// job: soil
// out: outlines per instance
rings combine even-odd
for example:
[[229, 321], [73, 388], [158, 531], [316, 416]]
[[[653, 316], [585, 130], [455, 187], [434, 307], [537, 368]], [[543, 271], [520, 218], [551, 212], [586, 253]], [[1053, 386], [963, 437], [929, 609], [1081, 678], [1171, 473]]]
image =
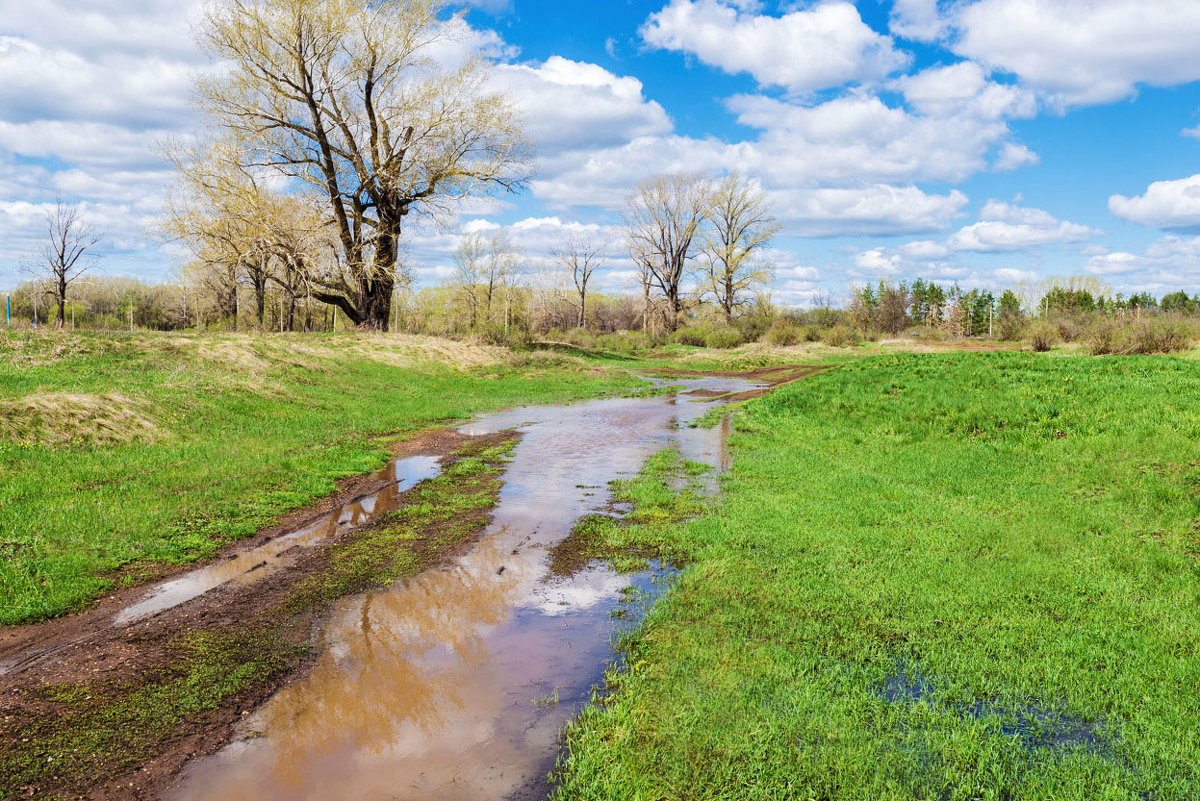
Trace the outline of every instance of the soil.
[[[39, 756], [24, 753], [16, 739], [31, 722], [53, 720], [62, 712], [62, 702], [45, 689], [84, 686], [90, 688], [126, 688], [155, 680], [176, 658], [180, 632], [219, 631], [226, 634], [259, 630], [275, 622], [269, 619], [302, 580], [323, 570], [334, 546], [370, 531], [371, 525], [332, 538], [295, 554], [292, 566], [253, 583], [220, 587], [182, 604], [124, 626], [111, 625], [116, 613], [146, 594], [146, 584], [114, 592], [84, 612], [38, 624], [8, 628], [0, 634], [0, 663], [10, 663], [9, 672], [0, 676], [0, 751], [16, 758]], [[64, 776], [62, 782], [23, 788], [10, 798], [79, 797], [93, 799], [156, 799], [186, 761], [216, 751], [230, 738], [234, 723], [281, 687], [303, 675], [310, 656], [299, 656], [296, 662], [267, 681], [251, 684], [246, 690], [223, 700], [215, 709], [185, 719], [159, 752], [132, 766], [121, 766], [110, 777], [98, 777], [85, 788]], [[289, 515], [276, 524], [223, 549], [213, 560], [230, 559], [320, 518], [366, 494], [380, 490], [387, 482], [373, 474], [346, 479], [335, 493], [317, 505]], [[513, 438], [511, 431], [476, 438], [443, 429], [424, 432], [393, 447], [396, 457], [426, 455], [444, 457], [466, 442], [497, 443]], [[312, 641], [320, 622], [319, 615], [307, 611], [285, 621], [283, 636], [300, 646]], [[470, 524], [478, 534], [489, 521], [489, 512], [467, 512], [443, 526]], [[422, 563], [438, 563], [466, 549], [464, 544], [418, 555]], [[161, 571], [160, 578], [197, 568], [197, 563]], [[429, 532], [432, 543], [442, 539]]]

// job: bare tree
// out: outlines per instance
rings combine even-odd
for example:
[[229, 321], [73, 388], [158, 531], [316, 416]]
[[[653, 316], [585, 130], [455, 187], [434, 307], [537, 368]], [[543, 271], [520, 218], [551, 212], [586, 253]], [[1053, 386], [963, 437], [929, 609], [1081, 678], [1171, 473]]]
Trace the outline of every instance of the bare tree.
[[570, 275], [579, 298], [577, 327], [584, 328], [586, 323], [586, 306], [588, 285], [595, 271], [605, 259], [604, 244], [597, 236], [587, 236], [579, 234], [571, 234], [566, 240], [561, 249], [555, 251], [553, 255], [565, 272]]
[[96, 230], [82, 219], [79, 204], [67, 204], [59, 197], [52, 208], [45, 213], [45, 220], [48, 240], [44, 248], [41, 261], [34, 265], [31, 272], [44, 277], [49, 285], [49, 293], [56, 305], [56, 327], [62, 327], [65, 322], [65, 307], [69, 288], [92, 266], [88, 253], [99, 243], [100, 235]]
[[456, 277], [458, 293], [469, 310], [469, 328], [474, 331], [478, 326], [480, 301], [479, 294], [486, 248], [483, 238], [480, 234], [474, 233], [463, 237], [455, 251]]
[[736, 172], [732, 172], [718, 184], [712, 196], [711, 229], [702, 246], [705, 257], [709, 287], [727, 320], [731, 321], [737, 308], [751, 301], [752, 290], [767, 284], [773, 275], [771, 269], [756, 258], [781, 227], [771, 215], [769, 201], [763, 192]]
[[624, 217], [630, 254], [647, 271], [649, 280], [662, 294], [665, 300], [666, 325], [671, 332], [677, 328], [680, 314], [684, 308], [684, 287], [695, 252], [697, 237], [712, 208], [712, 183], [705, 175], [692, 173], [657, 176], [640, 183], [634, 193], [627, 199]]
[[225, 0], [209, 6], [201, 26], [202, 39], [227, 68], [198, 82], [202, 107], [218, 125], [235, 132], [244, 144], [243, 163], [268, 168], [294, 179], [290, 190], [321, 198], [334, 231], [340, 269], [326, 277], [312, 296], [338, 307], [357, 325], [384, 330], [388, 326], [403, 219], [413, 210], [438, 210], [454, 199], [492, 190], [516, 190], [526, 181], [527, 146], [520, 119], [507, 97], [488, 88], [489, 67], [475, 56], [456, 66], [446, 66], [437, 56], [458, 27], [446, 0], [375, 2], [368, 0]]

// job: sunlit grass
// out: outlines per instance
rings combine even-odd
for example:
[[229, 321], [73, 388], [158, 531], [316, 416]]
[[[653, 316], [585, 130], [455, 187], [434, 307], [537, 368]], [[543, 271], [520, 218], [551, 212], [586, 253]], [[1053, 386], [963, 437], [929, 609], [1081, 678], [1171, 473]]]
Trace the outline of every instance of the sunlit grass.
[[746, 406], [733, 464], [718, 510], [679, 529], [696, 560], [629, 644], [629, 672], [614, 675], [615, 694], [570, 731], [559, 798], [796, 799], [1191, 799], [1200, 791], [1200, 533], [1200, 374], [1190, 362], [1169, 358], [1069, 358], [1014, 354], [880, 356], [788, 386]]
[[101, 396], [113, 392], [131, 400], [153, 428], [153, 437], [131, 436], [126, 444], [84, 437], [38, 437], [36, 432], [71, 423], [62, 404], [43, 405], [51, 417], [30, 426], [28, 436], [9, 429], [0, 440], [0, 616], [4, 625], [47, 617], [75, 608], [113, 586], [112, 572], [124, 566], [158, 562], [176, 563], [207, 556], [224, 542], [248, 535], [287, 512], [330, 493], [338, 479], [374, 469], [386, 462], [388, 438], [513, 404], [565, 401], [609, 391], [625, 392], [639, 383], [622, 372], [587, 369], [565, 360], [496, 360], [501, 350], [441, 342], [340, 335], [275, 340], [270, 337], [187, 338], [163, 335], [26, 335], [6, 337], [0, 359], [0, 402], [23, 403], [40, 396]]

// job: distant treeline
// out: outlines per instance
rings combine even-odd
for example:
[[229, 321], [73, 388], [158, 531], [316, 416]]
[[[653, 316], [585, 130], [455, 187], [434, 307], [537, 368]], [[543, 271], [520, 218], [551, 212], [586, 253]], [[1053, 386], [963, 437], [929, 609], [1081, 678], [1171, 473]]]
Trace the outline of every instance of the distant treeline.
[[[827, 294], [805, 310], [774, 306], [766, 292], [740, 307], [732, 317], [697, 291], [686, 304], [677, 331], [667, 330], [652, 298], [623, 294], [589, 293], [581, 319], [580, 295], [555, 274], [511, 271], [488, 281], [451, 280], [439, 286], [415, 289], [401, 281], [393, 296], [390, 327], [408, 333], [466, 338], [517, 345], [546, 340], [563, 341], [582, 346], [629, 350], [663, 342], [726, 348], [757, 340], [783, 346], [816, 340], [837, 346], [886, 337], [906, 336], [926, 340], [988, 339], [1014, 341], [1029, 339], [1037, 347], [1079, 340], [1101, 340], [1092, 347], [1100, 353], [1139, 349], [1114, 341], [1113, 322], [1154, 321], [1160, 329], [1169, 321], [1187, 322], [1170, 338], [1190, 341], [1193, 320], [1200, 317], [1200, 296], [1178, 291], [1157, 297], [1145, 291], [1127, 296], [1110, 291], [1092, 277], [1056, 278], [995, 293], [919, 279], [910, 283], [885, 281], [851, 287], [848, 302], [838, 303]], [[354, 327], [334, 306], [266, 284], [217, 293], [208, 284], [182, 281], [148, 284], [128, 277], [93, 277], [74, 286], [66, 308], [65, 326], [83, 329], [325, 331]], [[53, 325], [52, 298], [38, 282], [29, 281], [9, 294], [12, 326]]]

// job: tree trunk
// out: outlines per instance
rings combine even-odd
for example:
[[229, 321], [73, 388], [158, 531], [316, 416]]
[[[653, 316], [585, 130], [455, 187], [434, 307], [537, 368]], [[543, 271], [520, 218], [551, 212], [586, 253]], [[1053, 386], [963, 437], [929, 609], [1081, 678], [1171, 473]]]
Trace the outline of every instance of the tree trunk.
[[585, 326], [586, 316], [585, 318], [586, 302], [586, 290], [580, 290], [580, 307], [577, 327], [583, 329]]

